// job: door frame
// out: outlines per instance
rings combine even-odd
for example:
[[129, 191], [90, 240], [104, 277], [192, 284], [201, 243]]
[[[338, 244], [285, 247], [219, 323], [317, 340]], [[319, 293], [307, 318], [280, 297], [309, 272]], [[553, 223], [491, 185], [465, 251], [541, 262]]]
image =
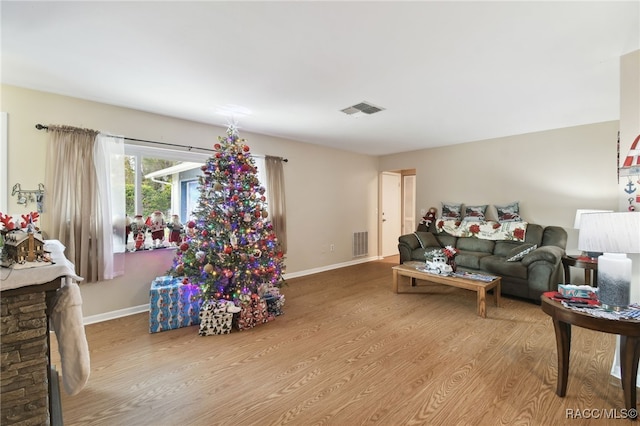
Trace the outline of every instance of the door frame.
[[[383, 174], [388, 173], [399, 174], [401, 187], [400, 198], [397, 206], [401, 223], [400, 229], [402, 230], [402, 221], [404, 220], [403, 199], [405, 193], [404, 182], [404, 176], [409, 175], [416, 175], [416, 169], [404, 169], [400, 170], [387, 170], [380, 172], [378, 182], [378, 212], [377, 216], [378, 222], [378, 258], [383, 259], [383, 242], [384, 236], [382, 224], [383, 214], [383, 203], [384, 195], [382, 178]], [[414, 202], [417, 195], [417, 175], [416, 177], [416, 184], [414, 188]], [[416, 224], [417, 222], [417, 215], [416, 217]]]

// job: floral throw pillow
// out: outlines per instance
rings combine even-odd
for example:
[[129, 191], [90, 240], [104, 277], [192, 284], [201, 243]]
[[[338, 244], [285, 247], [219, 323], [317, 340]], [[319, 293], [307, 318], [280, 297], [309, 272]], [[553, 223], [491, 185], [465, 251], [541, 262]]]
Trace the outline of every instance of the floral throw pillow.
[[461, 212], [462, 204], [448, 203], [442, 202], [442, 218], [452, 220], [460, 220], [462, 216]]
[[485, 213], [488, 205], [479, 205], [477, 206], [465, 206], [465, 212], [463, 220], [468, 221], [485, 221]]
[[508, 222], [518, 222], [522, 221], [522, 220], [519, 214], [519, 202], [514, 202], [508, 205], [500, 206], [496, 205], [495, 207], [497, 212], [498, 220], [499, 223]]

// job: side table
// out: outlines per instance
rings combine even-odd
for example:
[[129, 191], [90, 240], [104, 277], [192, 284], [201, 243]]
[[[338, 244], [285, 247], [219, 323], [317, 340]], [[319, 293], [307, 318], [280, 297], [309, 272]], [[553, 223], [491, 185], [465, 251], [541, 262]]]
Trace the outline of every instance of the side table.
[[[564, 283], [568, 285], [571, 281], [570, 276], [570, 267], [583, 268], [585, 277], [584, 282], [587, 285], [592, 285], [597, 286], [597, 272], [598, 266], [597, 259], [589, 260], [591, 259], [585, 259], [568, 256], [563, 256], [562, 261], [564, 272]], [[593, 271], [593, 281], [591, 278], [591, 274]]]
[[621, 380], [624, 396], [624, 405], [627, 410], [636, 410], [636, 386], [638, 370], [638, 362], [640, 358], [640, 320], [616, 320], [601, 318], [582, 312], [565, 307], [559, 302], [554, 301], [543, 295], [541, 299], [542, 310], [552, 318], [556, 336], [558, 365], [558, 374], [556, 394], [561, 397], [565, 397], [567, 387], [570, 349], [571, 343], [571, 324], [596, 331], [620, 335]]

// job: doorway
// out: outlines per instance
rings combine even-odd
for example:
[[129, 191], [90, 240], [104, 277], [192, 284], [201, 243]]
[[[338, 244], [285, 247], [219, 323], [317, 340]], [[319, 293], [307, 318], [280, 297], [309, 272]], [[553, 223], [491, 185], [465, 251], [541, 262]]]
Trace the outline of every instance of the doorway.
[[398, 236], [415, 231], [415, 193], [416, 189], [415, 170], [403, 170], [401, 171], [389, 171], [381, 173], [380, 183], [380, 239], [379, 252], [382, 257], [397, 255]]

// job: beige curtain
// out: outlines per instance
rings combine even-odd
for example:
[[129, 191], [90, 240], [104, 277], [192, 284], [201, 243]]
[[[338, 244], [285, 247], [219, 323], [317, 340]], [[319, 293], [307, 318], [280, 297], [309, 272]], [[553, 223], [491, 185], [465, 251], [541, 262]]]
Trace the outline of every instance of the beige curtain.
[[268, 204], [271, 222], [282, 252], [287, 253], [286, 213], [284, 181], [283, 159], [279, 157], [265, 156], [265, 166], [267, 185]]
[[85, 279], [85, 282], [94, 282], [100, 279], [100, 260], [98, 256], [98, 242], [103, 239], [103, 228], [100, 222], [99, 192], [93, 155], [97, 131], [66, 126], [49, 125], [48, 130], [50, 137], [47, 149], [45, 173], [46, 211], [49, 227], [46, 231], [51, 239], [57, 239], [66, 247], [65, 256], [75, 264], [77, 274]]

